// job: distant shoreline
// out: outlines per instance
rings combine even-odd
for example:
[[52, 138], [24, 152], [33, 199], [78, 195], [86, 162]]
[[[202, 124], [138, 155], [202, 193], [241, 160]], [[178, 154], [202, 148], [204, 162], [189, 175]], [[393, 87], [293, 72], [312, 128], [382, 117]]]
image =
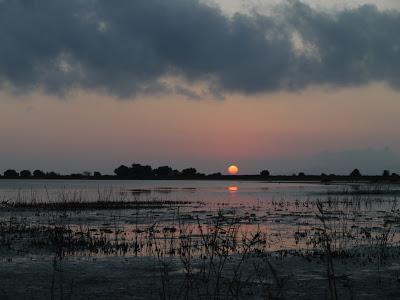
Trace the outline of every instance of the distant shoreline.
[[392, 173], [388, 170], [384, 170], [382, 175], [363, 175], [357, 168], [347, 175], [337, 175], [333, 173], [328, 174], [323, 172], [319, 174], [305, 174], [304, 172], [294, 173], [290, 175], [279, 175], [271, 174], [269, 170], [265, 169], [256, 174], [236, 174], [239, 169], [235, 166], [229, 166], [235, 168], [234, 172], [229, 171], [230, 175], [220, 173], [220, 172], [208, 174], [198, 172], [194, 167], [178, 170], [166, 165], [155, 168], [149, 165], [145, 165], [134, 163], [129, 167], [122, 164], [114, 170], [114, 174], [103, 174], [97, 171], [92, 172], [86, 171], [80, 173], [62, 174], [51, 171], [47, 172], [37, 169], [32, 172], [26, 169], [19, 172], [13, 169], [9, 169], [4, 172], [0, 179], [51, 179], [74, 180], [228, 180], [258, 181], [281, 182], [319, 182], [323, 183], [338, 182], [400, 182], [400, 176], [396, 173]]
[[185, 178], [179, 177], [140, 178], [130, 177], [121, 177], [109, 175], [103, 175], [99, 177], [93, 176], [80, 176], [60, 175], [56, 177], [7, 177], [1, 176], [0, 180], [101, 180], [117, 180], [150, 181], [166, 180], [171, 181], [191, 181], [195, 180], [200, 181], [258, 181], [276, 183], [286, 183], [290, 182], [299, 183], [323, 183], [327, 184], [342, 183], [384, 183], [391, 184], [400, 183], [400, 178], [393, 176], [386, 177], [382, 176], [374, 175], [354, 177], [343, 175], [328, 175], [324, 176], [316, 175], [293, 176], [279, 175], [264, 177], [257, 175], [232, 175], [210, 176], [189, 177]]

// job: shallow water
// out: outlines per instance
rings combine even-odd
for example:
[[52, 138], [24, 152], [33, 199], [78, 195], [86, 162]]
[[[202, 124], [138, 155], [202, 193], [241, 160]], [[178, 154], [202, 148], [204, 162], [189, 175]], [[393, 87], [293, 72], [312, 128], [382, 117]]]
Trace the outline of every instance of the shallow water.
[[71, 194], [78, 191], [85, 201], [96, 200], [100, 197], [111, 192], [113, 198], [117, 197], [120, 192], [131, 191], [131, 196], [150, 197], [163, 197], [167, 196], [171, 199], [190, 201], [203, 201], [210, 204], [220, 201], [236, 201], [244, 204], [248, 204], [252, 201], [274, 199], [285, 197], [293, 198], [300, 197], [304, 197], [311, 193], [320, 193], [335, 190], [340, 186], [336, 185], [323, 185], [311, 183], [276, 183], [249, 181], [228, 181], [184, 180], [0, 180], [0, 195], [1, 199], [10, 198], [14, 198], [19, 192], [21, 199], [29, 199], [33, 193], [39, 201], [59, 201], [58, 196], [63, 193]]
[[[316, 183], [279, 183], [248, 181], [185, 181], [165, 180], [161, 181], [65, 180], [1, 180], [0, 185], [0, 201], [7, 204], [0, 212], [0, 221], [15, 220], [28, 226], [50, 226], [61, 222], [70, 229], [81, 234], [84, 230], [110, 240], [121, 237], [126, 241], [149, 239], [149, 231], [158, 238], [169, 238], [178, 239], [179, 232], [189, 232], [191, 236], [198, 236], [214, 226], [218, 215], [222, 215], [226, 219], [220, 225], [227, 228], [234, 222], [238, 224], [237, 235], [238, 240], [257, 232], [262, 233], [266, 241], [263, 250], [310, 250], [318, 247], [319, 232], [322, 225], [318, 215], [322, 213], [317, 208], [317, 202], [322, 203], [327, 226], [332, 233], [334, 249], [348, 249], [352, 247], [370, 245], [390, 228], [390, 243], [397, 244], [400, 240], [400, 229], [398, 220], [399, 210], [397, 196], [398, 186], [383, 187], [364, 184], [333, 184], [327, 185]], [[79, 203], [96, 202], [141, 203], [141, 207], [125, 209], [107, 209], [107, 205], [101, 209], [79, 209]], [[58, 211], [35, 208], [36, 203], [61, 203], [70, 202], [77, 203], [77, 210], [62, 209]], [[6, 209], [9, 203], [35, 203], [26, 209]], [[148, 249], [142, 249], [142, 254], [147, 255], [153, 251], [152, 246]]]
[[[400, 243], [400, 213], [398, 201], [399, 186], [363, 184], [278, 183], [246, 181], [147, 181], [44, 180], [0, 180], [0, 278], [2, 283], [0, 299], [58, 298], [95, 299], [103, 298], [130, 299], [159, 299], [167, 291], [170, 299], [175, 298], [183, 291], [193, 294], [192, 298], [215, 298], [214, 293], [225, 293], [224, 286], [237, 286], [237, 274], [242, 274], [247, 283], [240, 287], [240, 299], [254, 299], [277, 298], [320, 299], [328, 296], [327, 258], [333, 256], [337, 280], [339, 298], [359, 299], [398, 298]], [[328, 256], [325, 243], [328, 239], [333, 254]], [[191, 285], [199, 286], [198, 290], [191, 289]], [[215, 287], [220, 280], [225, 284]]]

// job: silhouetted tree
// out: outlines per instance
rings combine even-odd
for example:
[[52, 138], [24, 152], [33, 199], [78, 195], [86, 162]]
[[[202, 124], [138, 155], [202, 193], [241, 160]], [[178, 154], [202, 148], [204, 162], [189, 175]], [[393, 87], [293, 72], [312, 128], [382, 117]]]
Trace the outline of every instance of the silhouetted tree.
[[350, 177], [354, 178], [359, 177], [361, 177], [362, 176], [360, 171], [356, 168], [357, 169], [355, 169], [350, 173]]
[[167, 166], [161, 166], [155, 169], [154, 169], [153, 173], [156, 177], [165, 178], [170, 177], [174, 175], [174, 172], [171, 167]]
[[71, 178], [76, 179], [83, 179], [84, 177], [84, 175], [80, 173], [72, 173], [68, 176]]
[[218, 172], [217, 173], [213, 173], [208, 175], [210, 177], [221, 177], [222, 175], [222, 173]]
[[270, 176], [270, 172], [267, 170], [262, 170], [260, 173], [261, 176], [264, 177], [269, 177]]
[[96, 171], [93, 173], [93, 177], [98, 178], [102, 176], [102, 174], [100, 172]]
[[18, 171], [17, 173], [16, 171], [12, 169], [7, 169], [9, 170], [6, 170], [3, 174], [4, 177], [9, 178], [15, 178], [19, 177]]
[[151, 166], [147, 165], [143, 166], [144, 165], [134, 163], [130, 169], [129, 172], [129, 177], [137, 179], [143, 179], [152, 178], [153, 176], [153, 171]]
[[130, 168], [126, 167], [128, 166], [122, 165], [120, 166], [114, 170], [114, 174], [115, 173], [117, 177], [127, 177], [129, 176]]
[[51, 172], [47, 172], [45, 177], [48, 178], [52, 179], [60, 177], [60, 174], [56, 173], [52, 171]]
[[34, 170], [33, 175], [34, 177], [41, 178], [45, 177], [45, 173], [43, 171], [39, 170]]
[[299, 172], [298, 175], [298, 177], [305, 177], [306, 176], [304, 172]]
[[388, 176], [389, 178], [390, 174], [389, 170], [384, 170], [382, 174], [382, 176], [387, 178]]
[[392, 181], [399, 181], [400, 180], [400, 176], [396, 173], [392, 173], [390, 177]]
[[197, 175], [197, 170], [194, 168], [187, 168], [182, 170], [181, 175], [184, 177], [193, 177]]
[[20, 177], [27, 178], [31, 177], [31, 172], [28, 170], [22, 170], [20, 173]]
[[321, 178], [321, 182], [323, 183], [327, 183], [331, 181], [330, 175], [329, 177], [327, 174], [323, 173], [321, 173], [320, 178]]

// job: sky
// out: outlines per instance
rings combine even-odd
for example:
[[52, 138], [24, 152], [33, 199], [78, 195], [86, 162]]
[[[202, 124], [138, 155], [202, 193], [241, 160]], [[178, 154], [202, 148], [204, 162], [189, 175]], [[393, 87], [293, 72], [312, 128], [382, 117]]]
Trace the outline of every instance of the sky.
[[228, 165], [237, 164], [241, 174], [253, 174], [267, 168], [273, 174], [290, 174], [299, 172], [347, 174], [356, 167], [366, 174], [379, 174], [385, 169], [400, 173], [400, 35], [400, 2], [392, 0], [368, 1], [334, 1], [312, 0], [305, 1], [175, 0], [120, 1], [118, 6], [106, 0], [37, 1], [3, 0], [0, 4], [0, 123], [0, 172], [9, 169], [40, 169], [64, 173], [88, 171], [111, 173], [117, 166], [136, 162], [153, 166], [170, 165], [178, 169], [193, 167], [204, 173], [225, 172]]

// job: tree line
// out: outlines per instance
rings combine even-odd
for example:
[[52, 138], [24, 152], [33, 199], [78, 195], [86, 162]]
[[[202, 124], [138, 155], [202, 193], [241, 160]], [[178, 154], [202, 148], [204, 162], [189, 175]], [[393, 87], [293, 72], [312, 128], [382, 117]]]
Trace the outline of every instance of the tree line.
[[384, 170], [380, 176], [363, 176], [359, 170], [355, 169], [348, 175], [339, 175], [322, 173], [319, 175], [307, 175], [303, 172], [291, 175], [271, 175], [270, 170], [262, 170], [258, 175], [224, 175], [219, 172], [218, 173], [206, 174], [198, 172], [197, 169], [192, 167], [178, 170], [166, 165], [155, 168], [149, 165], [145, 165], [134, 163], [131, 166], [121, 165], [114, 170], [114, 175], [104, 175], [97, 171], [93, 172], [86, 171], [81, 173], [75, 173], [64, 175], [54, 172], [47, 172], [37, 169], [32, 172], [26, 169], [19, 172], [13, 169], [6, 170], [0, 178], [23, 179], [102, 179], [226, 179], [230, 178], [243, 179], [287, 180], [289, 179], [304, 180], [319, 180], [322, 182], [328, 182], [343, 179], [351, 179], [355, 180], [365, 178], [376, 180], [399, 181], [400, 177], [397, 173], [392, 173], [388, 170]]
[[196, 168], [191, 167], [180, 170], [174, 169], [169, 166], [161, 166], [153, 169], [150, 165], [142, 165], [134, 162], [131, 166], [121, 165], [114, 170], [114, 175], [104, 175], [97, 171], [93, 172], [86, 171], [81, 173], [63, 174], [52, 172], [47, 172], [37, 169], [32, 172], [26, 169], [19, 172], [14, 169], [9, 169], [4, 172], [2, 178], [30, 178], [53, 179], [70, 178], [74, 179], [87, 178], [110, 178], [133, 179], [165, 179], [172, 178], [180, 179], [203, 178], [207, 176], [222, 176], [221, 173], [210, 174], [208, 175], [198, 172]]

